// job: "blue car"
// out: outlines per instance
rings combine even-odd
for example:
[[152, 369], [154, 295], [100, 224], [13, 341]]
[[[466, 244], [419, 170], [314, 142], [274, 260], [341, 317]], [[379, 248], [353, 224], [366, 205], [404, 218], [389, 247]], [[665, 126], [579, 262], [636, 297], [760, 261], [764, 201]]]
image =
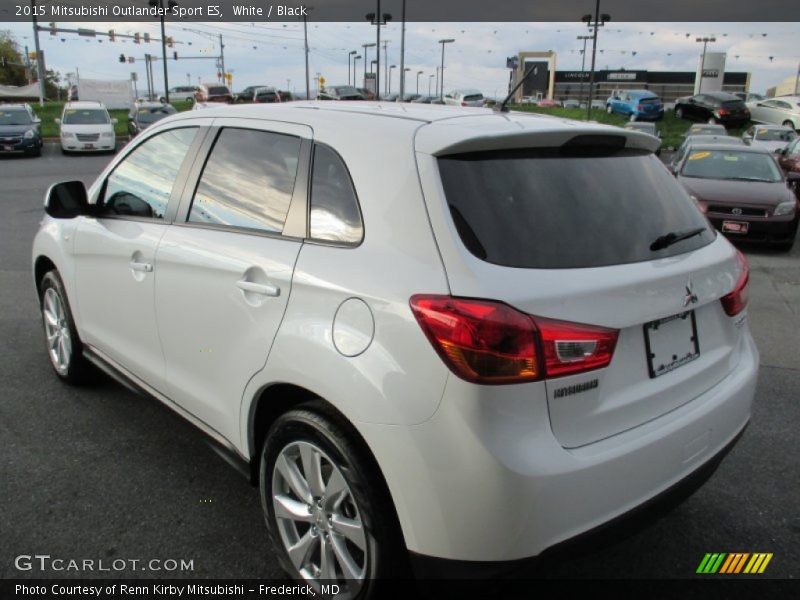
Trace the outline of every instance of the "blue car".
[[631, 121], [642, 120], [660, 120], [664, 114], [664, 107], [662, 101], [656, 94], [646, 90], [621, 90], [614, 93], [606, 102], [606, 107], [608, 114], [616, 113], [625, 115], [629, 117]]

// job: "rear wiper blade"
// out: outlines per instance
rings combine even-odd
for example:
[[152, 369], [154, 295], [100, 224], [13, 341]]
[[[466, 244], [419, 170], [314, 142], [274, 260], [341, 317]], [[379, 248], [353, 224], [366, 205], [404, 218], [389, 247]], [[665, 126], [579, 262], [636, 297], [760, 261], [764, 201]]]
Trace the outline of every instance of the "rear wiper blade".
[[699, 227], [697, 228], [668, 233], [657, 238], [650, 246], [650, 251], [656, 251], [664, 249], [676, 243], [701, 234], [708, 229], [705, 227]]

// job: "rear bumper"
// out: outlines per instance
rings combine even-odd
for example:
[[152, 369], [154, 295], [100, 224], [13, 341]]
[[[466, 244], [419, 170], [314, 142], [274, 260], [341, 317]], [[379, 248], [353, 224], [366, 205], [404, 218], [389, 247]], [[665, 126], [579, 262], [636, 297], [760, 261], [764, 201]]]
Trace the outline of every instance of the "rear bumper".
[[705, 393], [670, 412], [644, 424], [601, 441], [574, 449], [564, 449], [552, 435], [544, 390], [537, 384], [484, 388], [450, 377], [438, 412], [426, 423], [411, 427], [358, 424], [381, 467], [394, 500], [409, 551], [424, 557], [479, 563], [500, 563], [534, 557], [554, 546], [607, 523], [652, 500], [693, 475], [702, 480], [701, 468], [714, 466], [749, 421], [758, 368], [758, 354], [749, 332], [743, 331], [739, 364], [729, 376]]

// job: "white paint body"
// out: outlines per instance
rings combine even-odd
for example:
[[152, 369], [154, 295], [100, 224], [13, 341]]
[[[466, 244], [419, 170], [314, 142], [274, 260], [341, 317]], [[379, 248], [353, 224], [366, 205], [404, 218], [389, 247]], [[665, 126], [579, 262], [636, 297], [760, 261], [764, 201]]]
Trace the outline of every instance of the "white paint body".
[[[653, 150], [659, 141], [645, 134], [547, 117], [440, 106], [362, 103], [292, 103], [215, 108], [168, 117], [149, 128], [115, 159], [88, 192], [94, 202], [106, 176], [136, 145], [177, 124], [218, 125], [227, 123], [296, 135], [334, 147], [349, 168], [361, 207], [366, 236], [358, 247], [346, 248], [306, 241], [196, 228], [188, 224], [146, 223], [85, 218], [57, 221], [46, 216], [34, 242], [33, 258], [48, 257], [61, 272], [82, 340], [212, 436], [234, 447], [248, 461], [257, 454], [249, 428], [252, 403], [271, 385], [289, 383], [306, 389], [334, 405], [362, 435], [386, 479], [409, 551], [442, 558], [489, 561], [526, 558], [627, 511], [687, 476], [732, 440], [748, 422], [757, 374], [758, 354], [748, 329], [746, 312], [730, 319], [718, 300], [733, 288], [740, 272], [734, 249], [722, 236], [701, 249], [662, 260], [589, 269], [515, 269], [484, 263], [464, 249], [449, 215], [435, 155], [454, 151], [556, 145], [579, 133], [596, 132], [626, 136], [628, 145]], [[496, 299], [535, 315], [621, 329], [612, 364], [587, 374], [517, 385], [481, 386], [458, 379], [439, 358], [409, 309], [409, 297], [421, 293]], [[697, 295], [698, 332], [705, 347], [699, 359], [655, 380], [647, 378], [641, 324], [683, 311], [684, 287], [690, 277]], [[279, 296], [253, 300], [235, 284], [252, 273], [280, 289]], [[555, 388], [597, 378], [600, 386], [588, 393], [555, 398]], [[135, 255], [154, 264], [154, 272], [133, 274], [127, 263]]]

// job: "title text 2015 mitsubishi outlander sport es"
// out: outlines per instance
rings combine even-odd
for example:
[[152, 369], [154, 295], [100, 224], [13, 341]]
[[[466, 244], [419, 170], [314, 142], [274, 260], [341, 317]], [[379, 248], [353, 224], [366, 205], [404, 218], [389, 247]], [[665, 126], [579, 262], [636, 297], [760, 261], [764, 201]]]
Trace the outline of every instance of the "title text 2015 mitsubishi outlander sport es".
[[168, 117], [149, 128], [118, 155], [87, 191], [79, 181], [52, 187], [32, 253], [49, 357], [59, 378], [78, 383], [90, 362], [163, 402], [201, 429], [258, 483], [271, 542], [290, 575], [317, 583], [335, 579], [350, 597], [368, 597], [407, 551], [416, 558], [500, 563], [532, 556], [633, 510], [717, 461], [749, 422], [759, 359], [747, 322], [748, 267], [744, 259], [709, 223], [654, 154], [658, 139], [632, 131], [541, 116], [422, 105], [296, 103], [215, 108]]

